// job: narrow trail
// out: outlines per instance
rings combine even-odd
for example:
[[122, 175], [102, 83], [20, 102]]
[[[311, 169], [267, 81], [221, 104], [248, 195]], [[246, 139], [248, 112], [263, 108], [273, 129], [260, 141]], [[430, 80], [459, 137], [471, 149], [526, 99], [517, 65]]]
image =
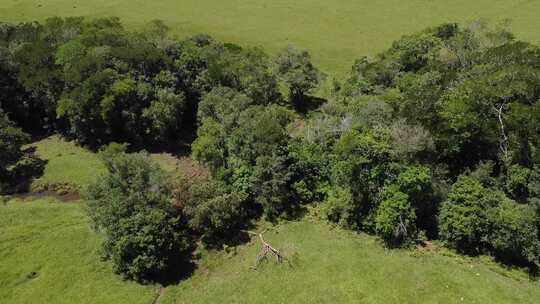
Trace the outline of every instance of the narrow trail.
[[166, 287], [160, 286], [157, 291], [155, 296], [151, 303], [152, 304], [157, 304], [161, 303], [161, 300], [166, 291]]

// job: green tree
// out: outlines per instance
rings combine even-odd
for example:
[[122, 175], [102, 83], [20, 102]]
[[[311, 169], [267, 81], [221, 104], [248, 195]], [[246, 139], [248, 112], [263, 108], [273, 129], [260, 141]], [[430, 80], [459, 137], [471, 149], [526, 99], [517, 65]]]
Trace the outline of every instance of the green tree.
[[489, 227], [488, 212], [499, 204], [502, 195], [487, 190], [476, 180], [470, 177], [464, 176], [460, 176], [456, 182], [452, 187], [447, 199], [442, 205], [439, 217], [439, 233], [441, 240], [445, 241], [449, 246], [463, 252], [477, 254], [483, 252], [489, 247], [486, 237], [489, 232]]
[[22, 191], [28, 190], [29, 183], [33, 177], [42, 173], [44, 165], [43, 161], [34, 156], [31, 152], [24, 149], [23, 146], [30, 142], [30, 136], [22, 131], [21, 129], [16, 127], [14, 123], [10, 121], [6, 114], [0, 110], [0, 194]]
[[416, 225], [415, 227], [416, 216], [414, 210], [409, 202], [409, 197], [406, 193], [401, 192], [395, 187], [386, 187], [382, 193], [382, 200], [377, 209], [375, 220], [375, 228], [378, 235], [380, 235], [387, 245], [394, 246], [398, 246], [413, 240], [416, 235]]
[[498, 207], [489, 212], [489, 218], [492, 228], [488, 237], [489, 243], [492, 248], [494, 255], [501, 260], [508, 263], [538, 263], [540, 260], [540, 242], [538, 233], [537, 220], [534, 207], [527, 205], [522, 205], [505, 198]]
[[189, 218], [188, 225], [196, 234], [200, 236], [203, 243], [212, 248], [220, 248], [224, 244], [234, 244], [238, 242], [242, 234], [240, 230], [244, 228], [248, 222], [248, 217], [246, 205], [247, 194], [236, 192], [229, 192], [226, 186], [222, 183], [213, 179], [199, 178], [193, 180], [189, 180], [182, 178], [176, 183], [173, 195], [173, 201], [175, 205], [181, 207], [188, 218]]
[[109, 172], [89, 186], [86, 196], [88, 213], [96, 230], [102, 232], [105, 237], [103, 248], [105, 257], [111, 260], [115, 271], [128, 278], [143, 282], [164, 280], [169, 279], [173, 269], [176, 274], [188, 270], [175, 268], [188, 262], [192, 241], [187, 229], [186, 219], [180, 210], [173, 208], [170, 201], [171, 189], [170, 184], [164, 172], [143, 153], [131, 154], [120, 152], [104, 154], [104, 157], [110, 157], [105, 163]]
[[290, 93], [290, 98], [294, 106], [299, 106], [301, 102], [305, 102], [306, 94], [308, 94], [319, 85], [323, 76], [321, 72], [312, 64], [310, 55], [307, 51], [301, 50], [291, 46], [289, 46], [281, 51], [274, 60], [276, 67], [276, 73], [288, 88]]

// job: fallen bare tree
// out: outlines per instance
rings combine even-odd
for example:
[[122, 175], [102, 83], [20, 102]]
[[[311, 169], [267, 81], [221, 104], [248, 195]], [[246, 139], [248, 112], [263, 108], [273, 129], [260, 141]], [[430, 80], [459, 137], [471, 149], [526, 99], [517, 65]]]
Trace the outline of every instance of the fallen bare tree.
[[248, 233], [252, 235], [258, 236], [262, 244], [262, 248], [257, 257], [254, 265], [250, 267], [251, 269], [256, 270], [260, 263], [264, 260], [268, 260], [269, 256], [275, 256], [278, 263], [282, 263], [285, 259], [284, 255], [278, 250], [273, 247], [267, 242], [264, 240], [263, 235], [267, 230], [265, 228], [265, 230], [259, 233], [254, 232], [250, 231], [245, 231]]

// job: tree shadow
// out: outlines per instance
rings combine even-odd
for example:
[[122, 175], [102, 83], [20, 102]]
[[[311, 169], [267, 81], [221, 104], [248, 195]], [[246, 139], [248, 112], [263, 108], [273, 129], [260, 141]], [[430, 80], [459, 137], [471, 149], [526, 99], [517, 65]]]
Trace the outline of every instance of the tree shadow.
[[29, 192], [31, 189], [31, 184], [33, 180], [43, 175], [45, 167], [48, 161], [40, 158], [35, 154], [36, 148], [34, 147], [29, 147], [23, 151], [24, 154], [20, 161], [7, 173], [10, 178], [4, 189], [0, 189], [1, 192], [5, 192], [7, 194], [13, 194]]
[[540, 278], [540, 269], [538, 265], [533, 263], [532, 263], [528, 266], [527, 270], [528, 269], [529, 280], [534, 281], [538, 281]]
[[305, 96], [301, 96], [293, 98], [292, 103], [296, 111], [302, 114], [306, 114], [319, 108], [325, 103], [327, 102], [327, 100], [319, 97], [304, 95]]
[[193, 249], [189, 254], [180, 257], [169, 266], [166, 270], [161, 273], [157, 274], [151, 281], [153, 283], [157, 283], [164, 287], [177, 284], [184, 280], [188, 279], [192, 276], [196, 269], [197, 264], [195, 263], [196, 259]]

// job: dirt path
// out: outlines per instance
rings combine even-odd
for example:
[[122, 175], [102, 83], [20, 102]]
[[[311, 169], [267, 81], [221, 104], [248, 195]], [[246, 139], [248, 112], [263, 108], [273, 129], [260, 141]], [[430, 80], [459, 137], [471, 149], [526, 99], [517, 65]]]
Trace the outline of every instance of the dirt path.
[[160, 286], [157, 291], [155, 297], [152, 301], [151, 304], [158, 304], [160, 303], [162, 298], [166, 291], [166, 287]]

